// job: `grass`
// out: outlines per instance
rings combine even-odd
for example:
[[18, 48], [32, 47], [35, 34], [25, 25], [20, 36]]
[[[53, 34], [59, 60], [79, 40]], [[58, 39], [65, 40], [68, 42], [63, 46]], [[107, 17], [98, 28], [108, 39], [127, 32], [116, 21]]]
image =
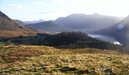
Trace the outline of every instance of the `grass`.
[[46, 75], [44, 74], [51, 75], [129, 75], [129, 55], [127, 54], [123, 54], [119, 52], [110, 50], [102, 50], [93, 48], [75, 49], [57, 49], [52, 47], [46, 46], [32, 46], [21, 45], [17, 46], [4, 46], [0, 48], [0, 75]]
[[0, 46], [4, 46], [6, 44], [4, 42], [0, 42]]

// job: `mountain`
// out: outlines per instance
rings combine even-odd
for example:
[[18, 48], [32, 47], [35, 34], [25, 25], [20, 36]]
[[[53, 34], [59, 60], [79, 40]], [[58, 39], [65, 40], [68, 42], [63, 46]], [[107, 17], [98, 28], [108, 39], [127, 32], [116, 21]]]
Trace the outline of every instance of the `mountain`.
[[47, 32], [61, 32], [66, 31], [63, 27], [57, 24], [52, 21], [45, 21], [43, 22], [32, 24], [27, 25], [33, 28], [33, 29], [46, 31]]
[[29, 27], [22, 25], [24, 24], [19, 24], [19, 23], [11, 19], [6, 15], [2, 12], [0, 10], [0, 37], [11, 37], [22, 36], [35, 35], [36, 33], [37, 32], [33, 30]]
[[129, 16], [127, 17], [118, 23], [113, 26], [100, 30], [95, 32], [97, 34], [99, 34], [113, 37], [117, 40], [124, 45], [129, 45]]
[[121, 18], [110, 16], [106, 16], [98, 14], [89, 15], [81, 14], [72, 14], [72, 15], [65, 17], [63, 17], [56, 19], [55, 23], [60, 25], [64, 27], [66, 29], [74, 31], [79, 31], [89, 33], [87, 32], [92, 32], [105, 28], [112, 26], [114, 24], [118, 23], [121, 19]]
[[33, 29], [42, 30], [49, 32], [62, 32], [75, 31], [79, 31], [88, 33], [92, 33], [92, 32], [100, 30], [111, 26], [115, 24], [121, 20], [121, 18], [117, 17], [110, 16], [106, 16], [97, 14], [90, 15], [80, 14], [72, 14], [72, 15], [65, 17], [61, 17], [57, 19], [54, 21], [44, 21], [36, 23], [31, 24], [27, 25], [33, 28]]

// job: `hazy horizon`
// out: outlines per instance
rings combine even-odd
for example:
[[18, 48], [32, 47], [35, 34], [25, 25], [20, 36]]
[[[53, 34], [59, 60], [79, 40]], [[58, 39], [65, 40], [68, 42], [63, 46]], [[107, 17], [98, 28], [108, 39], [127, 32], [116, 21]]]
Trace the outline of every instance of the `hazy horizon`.
[[128, 4], [128, 0], [96, 0], [97, 1], [93, 0], [21, 0], [23, 1], [15, 0], [1, 0], [0, 3], [0, 10], [10, 17], [10, 18], [15, 19], [21, 20], [23, 21], [40, 20], [40, 19], [47, 20], [54, 20], [60, 17], [64, 17], [73, 14], [92, 14], [97, 13], [103, 15], [112, 16], [121, 17], [125, 17], [129, 15]]
[[[24, 20], [24, 19], [13, 18], [8, 15], [6, 15], [15, 20], [26, 21], [53, 21], [59, 18], [66, 17], [73, 15], [81, 15], [79, 14], [86, 15], [91, 15], [98, 14], [102, 16], [106, 16], [117, 17], [121, 19], [125, 18], [126, 17], [128, 16], [123, 17], [117, 16], [107, 15], [96, 13], [90, 14], [78, 13], [71, 13], [73, 14], [69, 14], [65, 16], [61, 16], [57, 17], [54, 19], [47, 19], [43, 18], [35, 19], [36, 18], [30, 19], [25, 20], [27, 19]], [[3, 11], [3, 13], [4, 13], [4, 12]], [[6, 14], [6, 13], [5, 12], [5, 14]]]

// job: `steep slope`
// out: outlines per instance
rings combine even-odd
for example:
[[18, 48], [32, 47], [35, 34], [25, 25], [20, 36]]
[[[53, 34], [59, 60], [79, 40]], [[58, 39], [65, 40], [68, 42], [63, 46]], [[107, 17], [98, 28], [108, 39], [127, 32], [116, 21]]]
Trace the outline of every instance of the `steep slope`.
[[116, 23], [120, 21], [121, 18], [109, 16], [107, 16], [96, 14], [91, 15], [79, 14], [72, 14], [72, 15], [65, 17], [58, 18], [55, 22], [55, 23], [60, 25], [67, 29], [75, 31], [87, 32], [91, 32], [102, 29], [108, 27], [109, 27]]
[[61, 32], [66, 31], [64, 28], [57, 24], [56, 24], [52, 21], [47, 21], [43, 22], [32, 24], [27, 25], [33, 28], [33, 29], [46, 31], [47, 32]]
[[10, 37], [23, 36], [34, 35], [37, 33], [29, 27], [25, 26], [22, 24], [20, 24], [15, 21], [10, 19], [10, 18], [0, 11], [0, 37]]
[[103, 29], [99, 31], [94, 32], [98, 34], [110, 36], [116, 38], [116, 40], [117, 40], [124, 45], [129, 45], [129, 16], [125, 18], [125, 19], [118, 23], [113, 26]]

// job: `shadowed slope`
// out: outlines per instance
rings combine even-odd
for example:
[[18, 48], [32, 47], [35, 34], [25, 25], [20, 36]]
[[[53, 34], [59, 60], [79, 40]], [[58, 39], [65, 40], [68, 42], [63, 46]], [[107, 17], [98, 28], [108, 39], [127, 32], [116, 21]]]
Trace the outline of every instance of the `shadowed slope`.
[[125, 19], [118, 23], [113, 26], [100, 30], [94, 33], [110, 36], [116, 38], [121, 44], [125, 45], [129, 45], [129, 16], [125, 18]]

